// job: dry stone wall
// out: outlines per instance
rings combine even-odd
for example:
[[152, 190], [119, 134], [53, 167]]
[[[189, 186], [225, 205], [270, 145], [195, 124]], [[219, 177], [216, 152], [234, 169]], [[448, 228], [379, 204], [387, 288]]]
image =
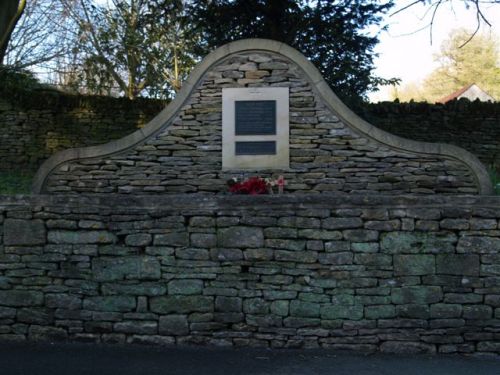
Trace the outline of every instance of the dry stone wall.
[[492, 166], [500, 171], [500, 103], [460, 100], [451, 102], [444, 105], [440, 104], [435, 105], [424, 103], [379, 103], [366, 105], [364, 116], [372, 123], [379, 128], [399, 136], [419, 141], [449, 143], [465, 149], [477, 156], [485, 165]]
[[87, 197], [52, 196], [2, 197], [0, 204], [0, 340], [64, 340], [111, 343], [198, 344], [268, 347], [320, 347], [361, 351], [447, 353], [500, 353], [500, 198], [478, 197], [310, 196], [276, 196], [272, 197], [177, 195], [159, 197], [114, 195]]
[[[57, 101], [51, 100], [51, 95], [44, 92], [40, 92], [35, 95], [38, 99], [0, 98], [0, 125], [4, 131], [0, 139], [0, 171], [7, 171], [17, 167], [26, 170], [36, 170], [45, 160], [56, 152], [68, 148], [91, 146], [100, 144], [126, 136], [145, 124], [162, 110], [164, 103], [152, 100], [142, 100], [133, 106], [128, 100], [113, 98], [80, 98], [59, 94]], [[446, 104], [404, 103], [383, 103], [369, 104], [360, 111], [367, 120], [381, 129], [393, 134], [418, 141], [448, 143], [464, 148], [475, 155], [486, 165], [493, 165], [500, 169], [500, 103], [486, 103], [461, 101]], [[106, 103], [101, 105], [89, 104], [100, 100]]]
[[132, 101], [125, 99], [85, 96], [79, 96], [43, 91], [36, 91], [29, 93], [12, 93], [10, 97], [0, 96], [0, 127], [2, 131], [0, 138], [0, 172], [18, 170], [36, 171], [45, 160], [56, 152], [64, 149], [102, 144], [121, 137], [134, 131], [143, 126], [157, 114], [167, 103], [153, 100], [140, 100]]
[[[50, 193], [116, 193], [131, 194], [220, 193], [226, 190], [226, 180], [235, 176], [259, 175], [263, 177], [284, 176], [288, 182], [287, 191], [294, 193], [325, 193], [330, 192], [373, 193], [390, 192], [395, 194], [406, 193], [432, 194], [437, 193], [479, 193], [480, 189], [477, 177], [469, 166], [458, 157], [441, 155], [437, 149], [431, 152], [408, 151], [402, 143], [395, 147], [348, 125], [325, 101], [298, 64], [281, 54], [267, 51], [250, 51], [230, 54], [219, 60], [205, 72], [188, 96], [185, 103], [170, 121], [153, 134], [127, 148], [97, 157], [75, 157], [52, 166], [38, 176], [40, 191]], [[290, 170], [243, 171], [237, 170], [223, 171], [221, 167], [221, 92], [223, 87], [288, 87], [290, 91]]]

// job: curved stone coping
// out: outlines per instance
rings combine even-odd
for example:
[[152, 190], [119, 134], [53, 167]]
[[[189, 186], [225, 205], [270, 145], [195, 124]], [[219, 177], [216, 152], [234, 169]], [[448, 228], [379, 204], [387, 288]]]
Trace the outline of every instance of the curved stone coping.
[[34, 178], [32, 191], [35, 195], [43, 192], [45, 183], [50, 173], [61, 164], [72, 160], [102, 157], [125, 151], [141, 143], [164, 127], [168, 126], [188, 100], [205, 73], [213, 66], [223, 59], [233, 54], [242, 52], [261, 51], [280, 54], [297, 64], [302, 70], [327, 107], [338, 115], [343, 122], [367, 137], [394, 149], [429, 155], [443, 156], [460, 161], [467, 165], [473, 171], [480, 195], [493, 195], [493, 187], [487, 171], [477, 157], [465, 150], [455, 146], [444, 144], [419, 142], [405, 139], [391, 134], [377, 128], [362, 119], [353, 112], [335, 95], [318, 70], [306, 57], [296, 50], [280, 42], [263, 39], [246, 39], [227, 44], [215, 50], [199, 63], [183, 84], [182, 88], [173, 101], [143, 128], [127, 136], [103, 145], [81, 148], [69, 149], [55, 154], [46, 161], [39, 169]]

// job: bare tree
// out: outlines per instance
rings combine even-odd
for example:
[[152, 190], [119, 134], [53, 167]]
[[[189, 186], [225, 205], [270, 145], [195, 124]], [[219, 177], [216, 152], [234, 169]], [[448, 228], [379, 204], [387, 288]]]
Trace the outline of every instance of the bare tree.
[[[93, 4], [89, 5], [88, 1], [79, 0], [78, 7], [69, 8], [69, 14], [79, 27], [78, 52], [77, 65], [80, 69], [73, 70], [70, 77], [74, 86], [83, 85], [88, 92], [101, 94], [119, 92], [132, 99], [142, 94], [153, 96], [167, 97], [180, 88], [181, 82], [195, 63], [185, 31], [186, 27], [183, 17], [183, 2], [179, 0], [110, 0], [110, 6]], [[70, 0], [60, 0], [65, 3]], [[161, 95], [154, 94], [162, 91]]]
[[433, 36], [433, 27], [436, 21], [438, 23], [438, 11], [447, 5], [453, 9], [457, 4], [461, 4], [471, 11], [475, 13], [476, 21], [476, 25], [475, 29], [464, 42], [464, 45], [474, 38], [474, 37], [479, 31], [482, 25], [492, 26], [491, 25], [489, 18], [487, 14], [489, 6], [500, 5], [500, 0], [410, 0], [407, 4], [396, 9], [390, 16], [394, 16], [411, 8], [419, 4], [421, 4], [427, 7], [426, 14], [428, 20], [418, 31], [428, 28], [429, 30], [430, 43], [432, 44]]
[[16, 25], [24, 11], [26, 4], [26, 0], [2, 0], [4, 2], [0, 8], [3, 12], [0, 12], [0, 64], [2, 64], [11, 38], [12, 33]]
[[24, 69], [32, 67], [43, 68], [48, 71], [56, 58], [61, 58], [69, 53], [74, 45], [77, 34], [77, 26], [68, 16], [66, 8], [59, 0], [31, 0], [27, 5], [24, 12], [12, 34], [11, 39], [6, 52], [5, 63], [14, 67]]

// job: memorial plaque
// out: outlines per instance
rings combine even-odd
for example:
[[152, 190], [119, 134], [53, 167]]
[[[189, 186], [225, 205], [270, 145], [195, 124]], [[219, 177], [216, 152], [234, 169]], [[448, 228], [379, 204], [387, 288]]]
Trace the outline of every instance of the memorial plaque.
[[276, 155], [276, 141], [252, 141], [254, 142], [248, 141], [250, 142], [236, 142], [235, 153], [237, 155]]
[[276, 100], [255, 100], [253, 101], [235, 101], [235, 135], [276, 135]]
[[224, 87], [222, 91], [222, 166], [223, 170], [238, 169], [284, 169], [289, 168], [289, 87], [272, 87], [228, 88]]

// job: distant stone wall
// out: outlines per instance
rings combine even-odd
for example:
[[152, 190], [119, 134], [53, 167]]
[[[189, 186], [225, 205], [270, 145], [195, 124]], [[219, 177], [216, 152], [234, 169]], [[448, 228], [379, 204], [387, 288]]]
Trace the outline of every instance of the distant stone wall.
[[[167, 104], [159, 101], [143, 99], [133, 102], [120, 98], [88, 97], [69, 96], [42, 91], [26, 98], [8, 97], [0, 98], [0, 123], [3, 133], [0, 137], [0, 171], [8, 171], [13, 169], [36, 170], [45, 160], [56, 152], [69, 148], [97, 145], [126, 136], [144, 125], [159, 112]], [[362, 115], [374, 125], [390, 133], [418, 141], [448, 143], [464, 148], [475, 155], [486, 165], [494, 165], [500, 170], [500, 103], [486, 103], [461, 101], [440, 105], [417, 103], [386, 103], [368, 104]]]
[[463, 100], [446, 103], [446, 105], [421, 103], [380, 103], [366, 105], [364, 116], [374, 125], [383, 130], [399, 136], [419, 141], [447, 143], [455, 145], [465, 149], [477, 156], [485, 165], [494, 166], [500, 171], [500, 103], [471, 102]]
[[435, 196], [423, 197], [363, 196], [203, 196], [199, 195], [143, 196], [106, 195], [92, 198], [60, 196], [2, 197], [0, 203], [0, 340], [64, 340], [111, 343], [196, 344], [272, 347], [319, 347], [361, 351], [445, 353], [500, 353], [500, 198]]
[[133, 132], [144, 125], [159, 112], [167, 103], [160, 101], [139, 99], [135, 101], [106, 97], [79, 96], [47, 91], [36, 91], [29, 93], [13, 93], [8, 97], [0, 97], [0, 126], [2, 130], [0, 137], [0, 171], [21, 170], [35, 171], [46, 159], [56, 152], [70, 148], [102, 144], [122, 137]]
[[[192, 74], [174, 101], [145, 128], [115, 143], [100, 147], [57, 154], [39, 169], [35, 182], [35, 192], [50, 193], [111, 193], [132, 194], [221, 193], [226, 191], [226, 182], [230, 177], [256, 175], [276, 178], [282, 174], [288, 182], [287, 191], [294, 193], [312, 193], [344, 192], [364, 194], [390, 192], [396, 194], [412, 193], [489, 194], [492, 188], [487, 173], [477, 159], [462, 149], [445, 145], [424, 144], [395, 137], [364, 122], [343, 106], [314, 67], [303, 55], [287, 46], [273, 41], [250, 40], [236, 42], [220, 48], [207, 57]], [[289, 169], [266, 169], [244, 170], [222, 168], [222, 88], [284, 87], [289, 89], [289, 142], [290, 148]]]

